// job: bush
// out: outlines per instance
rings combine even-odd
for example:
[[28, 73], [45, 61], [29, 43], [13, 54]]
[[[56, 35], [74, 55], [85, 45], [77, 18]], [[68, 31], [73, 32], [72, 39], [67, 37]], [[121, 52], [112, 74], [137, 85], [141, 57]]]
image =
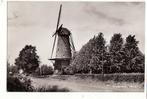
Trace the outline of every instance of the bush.
[[18, 73], [19, 71], [17, 66], [14, 66], [12, 65], [7, 67], [7, 72], [8, 74], [12, 74], [13, 75]]
[[41, 69], [40, 72], [41, 70], [41, 75], [49, 75], [53, 74], [53, 68], [51, 66], [43, 65], [42, 65], [40, 69]]
[[52, 75], [54, 72], [54, 70], [51, 66], [43, 65], [42, 66], [37, 68], [35, 71], [34, 75], [40, 76], [43, 75]]
[[7, 80], [7, 91], [16, 92], [29, 92], [33, 90], [33, 88], [31, 84], [31, 80], [26, 77], [18, 76], [16, 77], [8, 75]]
[[70, 66], [68, 67], [63, 67], [63, 68], [62, 72], [63, 70], [62, 74], [65, 75], [73, 75], [74, 73], [74, 68]]

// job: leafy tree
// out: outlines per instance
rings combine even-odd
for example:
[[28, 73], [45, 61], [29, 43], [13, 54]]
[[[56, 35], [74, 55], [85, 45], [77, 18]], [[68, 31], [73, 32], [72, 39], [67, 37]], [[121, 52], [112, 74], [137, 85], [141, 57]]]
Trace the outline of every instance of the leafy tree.
[[123, 61], [122, 53], [123, 41], [122, 35], [119, 33], [118, 34], [114, 34], [111, 39], [110, 41], [109, 52], [111, 58], [110, 59], [111, 63], [111, 67], [109, 68], [111, 68], [110, 72], [115, 73], [113, 72], [117, 73], [115, 72], [121, 72], [121, 68]]
[[90, 39], [88, 43], [86, 43], [76, 55], [74, 59], [72, 61], [70, 67], [71, 65], [70, 70], [71, 68], [74, 72], [75, 73], [89, 73], [90, 72], [90, 68], [88, 64], [90, 63], [90, 59], [92, 58], [92, 51], [95, 37], [94, 35], [94, 38]]
[[138, 55], [131, 60], [132, 66], [132, 70], [133, 72], [137, 72], [144, 73], [144, 71], [145, 67], [144, 69], [145, 64], [145, 60], [143, 59], [145, 59], [143, 54], [140, 52], [139, 55]]
[[112, 53], [114, 53], [116, 50], [117, 52], [121, 50], [123, 45], [123, 39], [121, 34], [119, 32], [118, 34], [114, 34], [111, 39], [110, 42], [109, 51]]
[[19, 69], [21, 69], [26, 73], [30, 73], [34, 72], [39, 65], [39, 57], [36, 52], [36, 47], [31, 45], [27, 45], [20, 51], [19, 56], [19, 57], [15, 59], [15, 65], [18, 66]]
[[135, 39], [135, 35], [131, 36], [133, 35], [129, 35], [126, 39], [126, 42], [124, 46], [123, 50], [125, 54], [124, 55], [124, 62], [123, 62], [125, 67], [123, 69], [124, 72], [144, 72], [144, 56], [140, 51], [138, 47], [138, 43], [140, 43]]
[[[111, 73], [111, 56], [109, 52], [108, 51], [107, 49], [107, 52], [105, 53], [105, 57], [103, 61], [103, 73]], [[107, 48], [108, 49], [108, 45]]]
[[107, 50], [105, 45], [106, 41], [104, 40], [102, 32], [101, 34], [100, 32], [98, 36], [94, 36], [93, 38], [88, 41], [89, 42], [85, 44], [78, 53], [73, 61], [72, 60], [71, 66], [75, 73], [98, 73], [102, 72], [103, 68], [103, 65], [106, 64], [106, 59], [105, 54], [106, 56], [106, 50]]
[[129, 35], [126, 39], [126, 41], [124, 45], [123, 43], [123, 39], [121, 34], [120, 33], [116, 34], [114, 34], [110, 41], [110, 45], [108, 46], [106, 46], [106, 42], [103, 36], [103, 33], [99, 33], [98, 36], [95, 36], [86, 43], [76, 55], [72, 61], [71, 62], [70, 66], [67, 68], [66, 68], [67, 70], [72, 72], [73, 73], [94, 73], [92, 74], [101, 73], [118, 73], [123, 72], [121, 73], [128, 72], [144, 72], [144, 56], [139, 50], [138, 45], [137, 47], [138, 41], [136, 41], [135, 36], [133, 36]]
[[103, 33], [99, 33], [97, 37], [95, 37], [94, 42], [94, 44], [92, 48], [93, 48], [92, 51], [92, 55], [91, 53], [92, 57], [90, 61], [90, 64], [89, 65], [92, 71], [92, 73], [104, 73], [103, 69], [104, 71], [104, 65], [107, 60], [106, 57], [107, 51], [106, 44], [105, 46], [106, 42], [103, 36]]

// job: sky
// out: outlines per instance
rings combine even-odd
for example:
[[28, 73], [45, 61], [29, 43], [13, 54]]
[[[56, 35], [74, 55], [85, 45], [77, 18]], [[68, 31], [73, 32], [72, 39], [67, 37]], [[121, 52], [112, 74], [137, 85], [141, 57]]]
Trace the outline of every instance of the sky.
[[62, 4], [61, 20], [60, 23], [71, 31], [73, 38], [74, 44], [77, 51], [79, 51], [82, 46], [89, 41], [89, 39], [95, 36], [100, 32], [102, 32], [108, 45], [110, 40], [114, 33], [121, 33], [124, 40], [129, 34], [134, 35], [139, 42], [138, 45], [143, 54], [145, 50], [145, 4], [142, 2], [54, 2], [49, 1], [44, 2], [38, 1], [40, 2], [34, 1], [30, 2], [24, 1], [19, 2], [17, 1], [9, 1], [8, 4], [8, 61], [12, 64], [14, 64], [15, 60], [18, 56], [21, 49], [25, 47], [26, 44], [36, 46], [37, 52], [40, 58], [41, 64], [46, 64], [50, 65], [52, 63], [48, 60], [51, 56], [51, 52], [54, 38], [53, 39], [52, 35], [55, 31], [57, 20], [60, 4]]

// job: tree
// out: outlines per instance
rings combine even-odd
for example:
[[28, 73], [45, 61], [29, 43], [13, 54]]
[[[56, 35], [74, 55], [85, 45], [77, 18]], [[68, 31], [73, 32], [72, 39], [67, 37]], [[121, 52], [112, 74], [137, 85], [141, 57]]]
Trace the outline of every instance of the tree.
[[110, 72], [114, 73], [119, 72], [121, 72], [121, 69], [123, 61], [122, 53], [121, 50], [122, 52], [123, 43], [123, 39], [121, 34], [119, 32], [118, 34], [114, 34], [111, 39], [110, 42], [109, 50], [111, 65], [110, 70], [111, 68]]
[[128, 72], [144, 72], [144, 56], [139, 50], [138, 45], [137, 47], [138, 41], [136, 41], [135, 36], [133, 36], [129, 35], [126, 39], [126, 43], [124, 45], [123, 43], [123, 39], [121, 34], [120, 33], [116, 34], [115, 33], [111, 39], [110, 44], [109, 46], [106, 46], [106, 42], [103, 36], [103, 33], [99, 33], [98, 36], [95, 36], [86, 43], [80, 50], [76, 55], [73, 60], [72, 60], [70, 65], [67, 69], [67, 70], [71, 70], [72, 73], [91, 73], [95, 74], [102, 73], [118, 73], [123, 72], [121, 73]]
[[31, 73], [35, 71], [38, 66], [39, 68], [39, 63], [40, 63], [39, 61], [39, 57], [36, 52], [36, 47], [31, 45], [27, 45], [20, 51], [19, 56], [19, 57], [15, 59], [15, 65], [18, 66], [19, 69], [21, 69], [26, 73]]
[[105, 52], [105, 53], [104, 57], [105, 55], [103, 62], [103, 73], [107, 73], [105, 74], [110, 73], [112, 72], [110, 72], [111, 70], [111, 66], [110, 68], [111, 64], [111, 56], [109, 52], [108, 51], [108, 45], [107, 48], [107, 52]]
[[135, 57], [131, 60], [132, 64], [132, 71], [135, 72], [144, 73], [144, 69], [145, 63], [144, 56], [140, 51], [140, 54]]
[[76, 73], [89, 73], [90, 71], [90, 69], [89, 64], [92, 57], [92, 51], [94, 43], [95, 36], [87, 42], [80, 50], [76, 55], [74, 59], [72, 61], [70, 65], [70, 70], [71, 68], [73, 72]]
[[123, 61], [125, 67], [124, 67], [123, 71], [126, 72], [144, 72], [144, 56], [140, 51], [138, 47], [138, 43], [140, 42], [136, 41], [135, 36], [136, 35], [131, 36], [133, 35], [129, 35], [126, 39], [126, 42], [124, 46], [123, 51], [125, 53], [124, 56], [124, 63]]
[[71, 68], [74, 72], [75, 73], [103, 73], [104, 68], [107, 68], [106, 64], [107, 65], [108, 65], [107, 58], [109, 58], [105, 56], [109, 56], [107, 52], [106, 42], [104, 38], [103, 37], [103, 33], [99, 33], [98, 36], [95, 36], [86, 43], [81, 49], [78, 53], [73, 61], [72, 61], [70, 69]]
[[44, 64], [40, 67], [41, 75], [49, 75], [53, 74], [53, 68], [50, 66], [48, 66]]
[[96, 37], [94, 41], [94, 45], [92, 51], [92, 57], [90, 61], [90, 64], [89, 65], [92, 71], [92, 73], [104, 73], [104, 65], [107, 61], [106, 55], [107, 53], [107, 49], [105, 43], [106, 45], [106, 42], [103, 36], [103, 33], [99, 33], [97, 37]]

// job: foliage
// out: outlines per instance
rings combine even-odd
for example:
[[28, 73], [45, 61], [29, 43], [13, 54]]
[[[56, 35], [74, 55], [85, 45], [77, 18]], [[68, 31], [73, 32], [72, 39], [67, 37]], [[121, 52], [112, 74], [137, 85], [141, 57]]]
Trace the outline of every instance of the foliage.
[[17, 76], [18, 77], [8, 75], [7, 80], [7, 89], [8, 91], [17, 92], [26, 92], [34, 90], [33, 89], [32, 85], [31, 84], [31, 80], [26, 77], [20, 76], [21, 75]]
[[103, 73], [103, 68], [104, 64], [107, 60], [106, 55], [107, 54], [106, 49], [106, 45], [105, 47], [106, 42], [104, 38], [102, 33], [99, 33], [97, 37], [95, 37], [93, 46], [92, 47], [92, 54], [91, 52], [92, 58], [90, 59], [90, 63], [88, 64], [92, 71], [92, 73], [96, 74], [99, 73]]
[[7, 72], [11, 74], [16, 74], [20, 71], [18, 71], [18, 67], [16, 66], [12, 66], [14, 65], [7, 67]]
[[66, 67], [63, 67], [62, 74], [65, 75], [73, 75], [74, 73], [74, 68], [70, 66]]
[[123, 42], [123, 39], [121, 34], [119, 33], [113, 35], [110, 41], [110, 45], [108, 46], [106, 46], [106, 42], [103, 36], [103, 33], [99, 33], [98, 36], [95, 36], [86, 43], [76, 55], [73, 60], [72, 60], [70, 65], [68, 68], [68, 70], [74, 72], [72, 73], [88, 74], [94, 74], [105, 73], [103, 74], [110, 73], [128, 73], [139, 72], [144, 73], [144, 56], [140, 51], [138, 47], [138, 41], [136, 41], [135, 36], [129, 35], [126, 39], [125, 45]]
[[52, 75], [54, 72], [53, 68], [50, 66], [48, 66], [44, 64], [42, 65], [40, 66], [42, 67], [38, 67], [35, 71], [35, 75], [39, 76], [44, 75]]
[[7, 74], [12, 74], [10, 75], [18, 74], [19, 71], [17, 66], [11, 65], [8, 61], [7, 64]]
[[73, 67], [70, 69], [73, 69], [75, 73], [88, 73], [90, 71], [90, 67], [88, 65], [90, 62], [91, 57], [92, 59], [91, 51], [92, 53], [92, 46], [94, 43], [93, 44], [95, 37], [91, 39], [90, 39], [88, 43], [84, 45], [81, 49], [77, 54], [73, 60], [72, 61], [70, 66]]
[[103, 64], [106, 64], [106, 61], [107, 57], [106, 59], [107, 54], [106, 49], [107, 49], [105, 45], [106, 42], [104, 38], [103, 37], [103, 33], [99, 33], [98, 36], [95, 36], [91, 39], [90, 39], [88, 43], [84, 45], [76, 56], [74, 60], [72, 61], [71, 65], [73, 70], [75, 70], [75, 73], [102, 73], [103, 71], [102, 72], [103, 68]]
[[31, 45], [27, 45], [20, 51], [19, 56], [19, 57], [15, 59], [15, 65], [18, 66], [19, 69], [21, 69], [26, 73], [30, 73], [34, 72], [39, 65], [39, 57], [36, 52], [36, 47]]
[[[145, 59], [144, 54], [142, 54], [138, 47], [138, 45], [139, 41], [136, 40], [135, 35], [129, 35], [125, 40], [125, 44], [123, 41], [122, 35], [119, 33], [113, 35], [110, 41], [110, 45], [106, 45], [106, 41], [105, 41], [103, 33], [100, 33], [96, 36], [95, 36], [91, 39], [81, 48], [79, 52], [75, 52], [70, 64], [70, 66], [66, 67], [62, 67], [62, 74], [70, 75], [78, 73], [83, 74], [98, 74], [103, 73], [101, 74], [118, 73], [132, 73], [137, 72], [144, 73], [144, 65]], [[37, 75], [48, 75], [53, 74], [54, 71], [53, 68], [46, 65], [41, 65], [43, 66], [39, 67], [39, 57], [36, 52], [36, 47], [30, 45], [26, 45], [20, 52], [19, 57], [15, 59], [15, 64], [18, 68], [14, 67], [11, 69], [9, 66], [8, 71], [12, 70], [11, 71], [14, 72], [18, 72], [19, 69], [21, 69], [26, 73], [32, 73], [34, 72], [34, 70]]]
[[60, 88], [57, 86], [56, 85], [52, 86], [43, 87], [35, 88], [32, 86], [32, 81], [27, 77], [23, 75], [14, 76], [8, 75], [7, 80], [7, 91], [12, 92], [69, 92], [70, 90], [66, 88]]
[[50, 75], [54, 73], [52, 72], [54, 72], [52, 67], [50, 67], [52, 66], [42, 65], [40, 69], [41, 69], [41, 75]]
[[110, 71], [108, 72], [115, 73], [121, 72], [121, 68], [123, 64], [122, 50], [123, 44], [123, 39], [121, 34], [119, 32], [118, 34], [114, 34], [111, 39], [110, 42], [109, 51], [111, 64], [110, 69]]
[[135, 39], [135, 35], [131, 36], [133, 35], [129, 35], [126, 39], [126, 43], [124, 45], [123, 52], [124, 52], [123, 56], [124, 54], [124, 59], [123, 66], [126, 66], [124, 67], [123, 67], [122, 71], [125, 72], [144, 72], [144, 56], [140, 51], [137, 45], [138, 45], [139, 42]]

